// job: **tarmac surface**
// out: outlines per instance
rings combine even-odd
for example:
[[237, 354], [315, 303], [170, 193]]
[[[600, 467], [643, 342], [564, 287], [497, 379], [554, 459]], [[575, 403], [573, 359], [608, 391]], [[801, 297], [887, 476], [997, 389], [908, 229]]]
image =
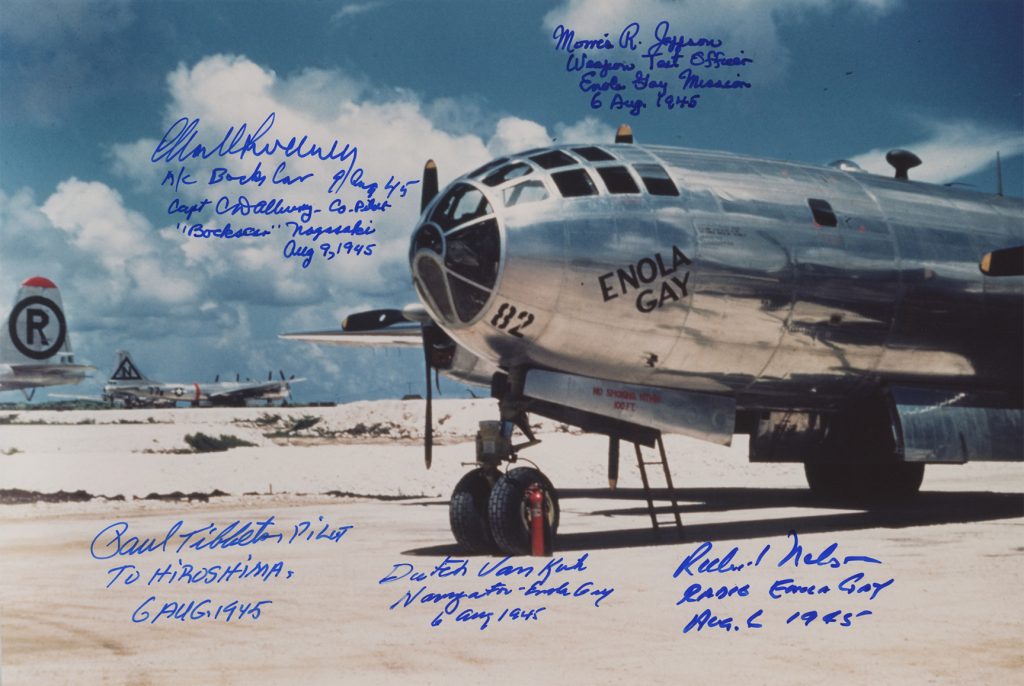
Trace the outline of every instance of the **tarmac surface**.
[[[1024, 673], [1024, 465], [987, 463], [928, 468], [922, 494], [911, 503], [868, 511], [827, 506], [808, 495], [799, 465], [748, 465], [744, 440], [727, 449], [673, 436], [666, 439], [685, 529], [653, 531], [631, 451], [623, 450], [620, 489], [607, 490], [603, 439], [542, 422], [541, 445], [524, 451], [559, 487], [561, 522], [552, 558], [465, 556], [452, 544], [446, 498], [474, 452], [469, 437], [477, 419], [492, 418], [492, 406], [482, 401], [443, 401], [434, 408], [442, 438], [428, 473], [417, 440], [423, 412], [411, 404], [369, 403], [333, 408], [36, 413], [0, 418], [0, 683], [17, 684], [442, 684], [460, 680], [491, 684], [669, 684], [697, 680], [749, 684], [1016, 684]], [[187, 453], [186, 434], [234, 435], [255, 445], [220, 452]], [[294, 429], [312, 415], [321, 417], [313, 427]], [[669, 507], [658, 501], [660, 519], [670, 518]]]

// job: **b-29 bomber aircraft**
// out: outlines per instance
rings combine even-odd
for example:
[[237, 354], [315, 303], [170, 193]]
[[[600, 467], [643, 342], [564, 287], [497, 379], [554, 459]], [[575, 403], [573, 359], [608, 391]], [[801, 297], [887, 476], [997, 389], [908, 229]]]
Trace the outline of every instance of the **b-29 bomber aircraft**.
[[279, 380], [273, 379], [271, 374], [267, 381], [254, 381], [250, 380], [220, 381], [219, 377], [212, 383], [170, 383], [157, 381], [147, 378], [138, 368], [127, 351], [116, 351], [117, 361], [114, 371], [103, 388], [103, 399], [110, 404], [121, 404], [129, 407], [139, 405], [174, 405], [178, 402], [187, 402], [194, 406], [209, 405], [243, 406], [249, 401], [266, 401], [268, 405], [275, 400], [286, 401], [290, 396], [290, 385], [304, 380], [293, 376], [287, 379], [281, 371]]
[[[431, 461], [430, 370], [490, 388], [500, 410], [496, 421], [483, 423], [477, 439], [476, 467], [456, 485], [450, 503], [451, 530], [464, 549], [522, 554], [529, 550], [526, 491], [534, 481], [546, 487], [548, 525], [558, 527], [557, 491], [533, 468], [501, 469], [535, 442], [527, 417], [530, 412], [609, 436], [609, 481], [617, 480], [620, 440], [661, 448], [661, 432], [675, 432], [727, 445], [736, 433], [750, 434], [750, 461], [803, 463], [811, 490], [832, 498], [908, 497], [920, 488], [925, 464], [1024, 458], [1024, 268], [1024, 211], [1021, 200], [914, 181], [907, 172], [921, 162], [911, 151], [890, 151], [893, 178], [870, 174], [845, 160], [824, 167], [673, 147], [635, 145], [626, 126], [611, 144], [558, 145], [502, 157], [458, 178], [438, 194], [436, 166], [426, 163], [419, 224], [413, 232], [409, 256], [413, 283], [422, 304], [349, 315], [341, 330], [285, 334], [286, 338], [346, 345], [423, 345], [427, 368], [426, 466]], [[529, 440], [513, 444], [516, 426]]]
[[60, 291], [50, 279], [38, 275], [25, 280], [18, 291], [14, 305], [7, 318], [0, 339], [0, 391], [21, 390], [28, 401], [32, 399], [38, 387], [79, 384], [95, 368], [89, 365], [76, 364], [72, 349]]

